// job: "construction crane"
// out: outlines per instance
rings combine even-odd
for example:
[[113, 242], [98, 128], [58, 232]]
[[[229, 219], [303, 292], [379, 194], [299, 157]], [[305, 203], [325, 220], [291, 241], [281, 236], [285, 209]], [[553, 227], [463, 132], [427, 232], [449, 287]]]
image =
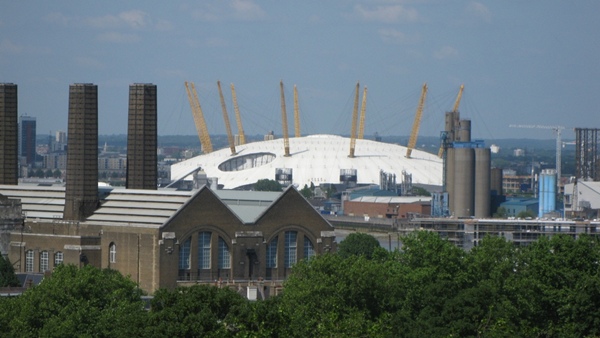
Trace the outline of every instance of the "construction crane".
[[225, 102], [221, 87], [220, 81], [217, 81], [218, 88], [220, 99], [224, 121], [228, 138], [228, 142], [230, 147], [231, 153], [231, 155], [235, 155], [236, 153], [234, 141], [229, 120]]
[[211, 140], [209, 135], [207, 127], [201, 107], [198, 98], [197, 92], [195, 86], [193, 82], [185, 82], [185, 86], [193, 116], [197, 132], [201, 143], [202, 149], [204, 153], [209, 153], [213, 151]]
[[556, 162], [557, 184], [557, 188], [561, 187], [560, 186], [561, 170], [561, 152], [562, 146], [561, 135], [561, 131], [566, 128], [563, 126], [538, 125], [518, 125], [512, 124], [508, 126], [512, 128], [545, 129], [552, 129], [556, 135]]
[[240, 145], [244, 145], [246, 143], [245, 139], [245, 135], [242, 124], [241, 117], [237, 100], [234, 84], [233, 83], [229, 86], [231, 86], [232, 96], [232, 100], [233, 102], [237, 125], [239, 138], [239, 143]]
[[363, 91], [363, 97], [362, 102], [360, 119], [358, 137], [359, 139], [363, 139], [364, 137], [365, 113], [366, 114], [367, 93], [367, 88], [366, 85]]
[[412, 151], [416, 145], [417, 141], [418, 133], [420, 126], [421, 119], [424, 106], [426, 98], [427, 90], [427, 85], [425, 82], [422, 89], [421, 97], [417, 108], [409, 142], [407, 147], [407, 151], [405, 157], [410, 158]]
[[355, 94], [354, 105], [352, 120], [351, 139], [350, 148], [350, 152], [348, 157], [353, 158], [355, 157], [354, 152], [355, 154], [355, 149], [357, 129], [358, 110], [359, 90], [359, 82], [357, 82]]
[[[452, 112], [457, 112], [459, 107], [459, 106], [462, 96], [464, 88], [464, 84], [463, 83], [460, 87], [457, 97], [454, 104]], [[445, 151], [444, 146], [442, 143], [438, 152], [438, 157], [441, 158], [442, 158], [444, 151]]]
[[288, 125], [285, 101], [284, 92], [284, 86], [282, 81], [280, 81], [281, 104], [282, 120], [283, 133], [284, 143], [284, 156], [286, 157], [290, 157], [289, 144]]
[[298, 98], [298, 94], [297, 89], [295, 84], [294, 86], [294, 119], [295, 133], [295, 137], [297, 138], [301, 137], [300, 130], [299, 108]]

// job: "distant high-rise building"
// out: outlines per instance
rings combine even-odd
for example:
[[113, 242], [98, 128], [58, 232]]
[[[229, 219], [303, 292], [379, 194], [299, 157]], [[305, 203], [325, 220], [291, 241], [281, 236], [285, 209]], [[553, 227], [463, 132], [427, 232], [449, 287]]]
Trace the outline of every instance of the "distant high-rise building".
[[153, 84], [134, 84], [129, 86], [128, 136], [127, 149], [127, 169], [126, 188], [131, 189], [148, 189], [153, 190], [157, 189], [157, 86]]
[[27, 116], [19, 116], [19, 156], [25, 159], [25, 163], [28, 165], [31, 165], [35, 163], [36, 155], [36, 121], [35, 117]]
[[17, 153], [18, 135], [18, 126], [17, 122], [18, 112], [17, 85], [10, 83], [0, 83], [0, 184], [16, 185], [18, 182], [18, 157]]
[[93, 84], [72, 84], [69, 89], [68, 143], [67, 156], [66, 191], [65, 196], [64, 219], [69, 220], [80, 221], [91, 215], [98, 206], [98, 113], [97, 86]]

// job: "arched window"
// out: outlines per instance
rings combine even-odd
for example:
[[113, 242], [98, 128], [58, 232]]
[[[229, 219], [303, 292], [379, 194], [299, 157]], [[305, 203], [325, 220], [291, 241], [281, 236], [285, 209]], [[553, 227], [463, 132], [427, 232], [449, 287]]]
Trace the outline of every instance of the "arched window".
[[276, 236], [268, 245], [266, 251], [266, 267], [269, 268], [276, 268], [277, 266], [277, 245], [278, 239]]
[[44, 251], [40, 252], [40, 262], [39, 271], [42, 272], [49, 270], [49, 256], [48, 251]]
[[55, 267], [63, 263], [64, 257], [62, 252], [56, 252], [54, 255], [54, 265]]
[[198, 269], [210, 269], [211, 265], [211, 232], [200, 232], [198, 235]]
[[34, 254], [33, 250], [27, 250], [26, 253], [25, 268], [25, 272], [33, 272], [34, 258]]
[[191, 249], [190, 251], [191, 243], [191, 238], [188, 238], [184, 243], [180, 245], [179, 258], [179, 269], [182, 270], [189, 270], [190, 268], [190, 263]]
[[226, 242], [220, 237], [219, 238], [219, 254], [218, 265], [219, 269], [228, 269], [231, 267], [230, 264], [230, 253], [229, 248]]
[[312, 243], [308, 237], [304, 236], [304, 259], [309, 259], [315, 255], [314, 247]]
[[113, 241], [109, 246], [109, 262], [112, 263], [116, 263], [116, 245]]
[[297, 257], [297, 231], [285, 231], [285, 268], [289, 268], [296, 263]]

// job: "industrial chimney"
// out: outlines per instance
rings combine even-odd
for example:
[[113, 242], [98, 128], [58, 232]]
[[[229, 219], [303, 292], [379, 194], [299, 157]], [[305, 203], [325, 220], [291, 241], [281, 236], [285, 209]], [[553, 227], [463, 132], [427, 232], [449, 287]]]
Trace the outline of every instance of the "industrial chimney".
[[0, 83], [0, 184], [9, 185], [18, 185], [18, 158], [17, 154], [18, 142], [18, 108], [17, 85], [10, 83]]
[[140, 189], [157, 190], [157, 86], [153, 84], [132, 84], [129, 88], [128, 138], [127, 149], [127, 173], [126, 188], [131, 189]]
[[65, 197], [64, 220], [81, 221], [93, 214], [98, 205], [98, 114], [97, 85], [91, 84], [72, 84], [69, 89], [68, 143], [67, 156], [66, 191]]

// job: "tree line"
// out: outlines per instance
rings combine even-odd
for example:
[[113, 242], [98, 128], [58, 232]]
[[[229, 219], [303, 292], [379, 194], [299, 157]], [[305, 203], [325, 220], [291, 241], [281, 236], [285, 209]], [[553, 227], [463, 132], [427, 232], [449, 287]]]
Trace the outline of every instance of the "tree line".
[[281, 294], [259, 301], [248, 301], [235, 290], [199, 285], [155, 292], [149, 309], [145, 309], [141, 291], [135, 283], [113, 270], [102, 270], [91, 267], [58, 266], [51, 276], [18, 297], [0, 297], [0, 324], [3, 336], [13, 337], [32, 336], [58, 337], [77, 336], [101, 337], [110, 336], [162, 337], [489, 337], [600, 337], [600, 246], [597, 238], [585, 235], [577, 239], [563, 235], [544, 237], [524, 248], [499, 237], [486, 237], [468, 253], [431, 232], [416, 232], [403, 238], [401, 250], [387, 251], [371, 236], [359, 233], [350, 235], [339, 244], [337, 253], [325, 254], [297, 263]]

